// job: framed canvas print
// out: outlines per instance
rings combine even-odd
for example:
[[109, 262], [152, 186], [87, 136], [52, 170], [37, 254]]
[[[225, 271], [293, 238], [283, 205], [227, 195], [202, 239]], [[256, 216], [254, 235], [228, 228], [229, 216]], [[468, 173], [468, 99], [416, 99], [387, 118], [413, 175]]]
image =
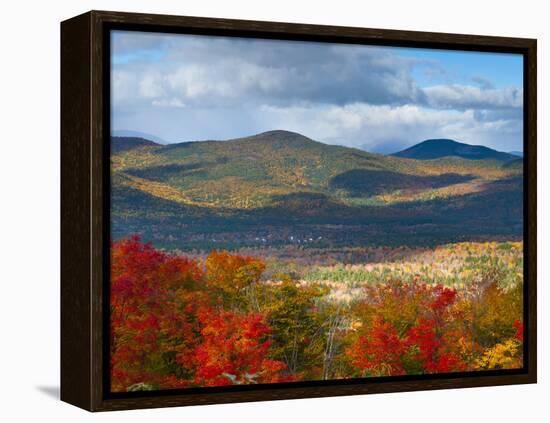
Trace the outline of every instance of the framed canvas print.
[[526, 39], [93, 11], [61, 23], [61, 189], [62, 195], [61, 400], [92, 411], [514, 384], [536, 382], [536, 40]]

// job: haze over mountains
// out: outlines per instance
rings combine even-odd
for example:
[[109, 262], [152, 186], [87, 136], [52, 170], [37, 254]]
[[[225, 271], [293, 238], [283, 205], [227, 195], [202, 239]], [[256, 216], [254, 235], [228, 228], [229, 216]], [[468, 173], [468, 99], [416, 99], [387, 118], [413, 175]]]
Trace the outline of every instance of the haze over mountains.
[[278, 130], [226, 141], [204, 141], [162, 145], [139, 138], [112, 137], [113, 235], [118, 238], [137, 232], [168, 248], [236, 248], [259, 243], [268, 246], [282, 245], [300, 239], [312, 245], [350, 245], [408, 243], [413, 244], [428, 244], [466, 239], [481, 239], [519, 236], [522, 232], [522, 166], [510, 164], [519, 157], [480, 146], [471, 146], [450, 140], [429, 140], [390, 156], [375, 154], [352, 148], [324, 144], [293, 132]]

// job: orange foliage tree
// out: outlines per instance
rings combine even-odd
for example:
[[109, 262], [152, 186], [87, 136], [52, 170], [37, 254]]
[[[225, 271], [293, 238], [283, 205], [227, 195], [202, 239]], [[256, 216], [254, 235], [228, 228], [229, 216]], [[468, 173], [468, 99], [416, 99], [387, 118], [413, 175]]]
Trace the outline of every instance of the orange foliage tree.
[[269, 359], [270, 340], [267, 338], [271, 331], [262, 314], [246, 314], [230, 311], [223, 311], [213, 316], [209, 310], [202, 310], [199, 314], [199, 320], [202, 324], [201, 335], [201, 341], [195, 350], [195, 360], [196, 364], [195, 383], [204, 386], [216, 386], [232, 384], [259, 383], [280, 382], [284, 378], [279, 374], [286, 366], [280, 361]]

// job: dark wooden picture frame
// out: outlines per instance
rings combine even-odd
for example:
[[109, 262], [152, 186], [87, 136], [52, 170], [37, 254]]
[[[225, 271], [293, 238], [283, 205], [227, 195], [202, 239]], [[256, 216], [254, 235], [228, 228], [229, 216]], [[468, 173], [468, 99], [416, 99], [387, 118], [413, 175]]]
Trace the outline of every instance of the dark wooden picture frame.
[[[296, 24], [111, 12], [92, 11], [62, 22], [61, 27], [61, 399], [86, 410], [95, 411], [316, 397], [532, 383], [537, 381], [536, 299], [536, 40], [528, 39]], [[110, 331], [105, 308], [109, 300], [108, 294], [109, 216], [109, 150], [104, 140], [109, 138], [108, 71], [105, 59], [109, 55], [108, 31], [113, 28], [134, 30], [233, 36], [409, 47], [418, 47], [488, 52], [509, 52], [522, 54], [524, 59], [524, 204], [525, 280], [524, 303], [525, 341], [524, 368], [513, 371], [484, 371], [479, 373], [384, 377], [328, 381], [223, 388], [191, 389], [186, 392], [177, 391], [137, 392], [125, 394], [111, 394], [106, 383], [106, 371], [109, 367], [105, 336]]]

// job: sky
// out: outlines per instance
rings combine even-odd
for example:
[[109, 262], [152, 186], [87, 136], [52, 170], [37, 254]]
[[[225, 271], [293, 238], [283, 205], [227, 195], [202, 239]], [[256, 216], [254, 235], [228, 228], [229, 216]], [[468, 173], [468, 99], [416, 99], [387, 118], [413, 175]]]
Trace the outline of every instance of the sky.
[[487, 146], [502, 151], [523, 151], [523, 64], [522, 55], [407, 48], [172, 34], [162, 34], [128, 31], [112, 31], [111, 36], [111, 127], [114, 134], [143, 133], [167, 143], [238, 138], [276, 129], [294, 131], [321, 142], [359, 148], [373, 152], [392, 153], [430, 138], [449, 138], [470, 144]]

